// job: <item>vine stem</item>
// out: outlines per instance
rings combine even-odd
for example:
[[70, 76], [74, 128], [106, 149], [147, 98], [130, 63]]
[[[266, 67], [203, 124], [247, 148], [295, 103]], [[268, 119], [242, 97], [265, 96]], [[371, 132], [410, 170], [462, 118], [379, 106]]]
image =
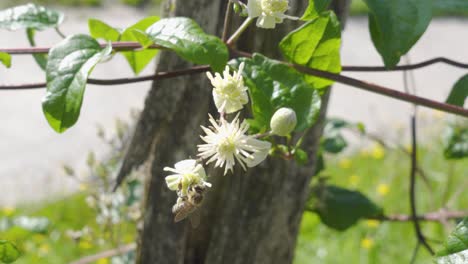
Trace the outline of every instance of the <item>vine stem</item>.
[[411, 115], [411, 128], [412, 150], [411, 160], [410, 177], [410, 187], [409, 191], [411, 212], [411, 220], [413, 223], [416, 235], [418, 242], [422, 244], [432, 256], [435, 254], [434, 250], [431, 248], [422, 232], [417, 216], [416, 193], [416, 181], [417, 159], [417, 135], [416, 120], [415, 115]]
[[136, 250], [136, 244], [134, 243], [130, 243], [132, 244], [125, 245], [112, 249], [101, 252], [93, 255], [87, 256], [75, 261], [74, 261], [69, 264], [85, 264], [92, 263], [102, 258], [108, 258], [120, 255]]
[[228, 46], [232, 46], [238, 39], [242, 34], [250, 25], [254, 20], [256, 18], [247, 17], [247, 18], [236, 31], [227, 41], [226, 43]]
[[[431, 108], [450, 113], [456, 114], [461, 116], [468, 117], [468, 110], [461, 107], [432, 100], [398, 91], [382, 86], [334, 73], [324, 71], [282, 61], [279, 62], [294, 68], [300, 72], [318, 77], [324, 78], [375, 93], [403, 101]], [[144, 81], [155, 80], [159, 78], [159, 76], [155, 75], [153, 76], [131, 78], [112, 80], [96, 80], [96, 84], [109, 85], [138, 82]], [[142, 47], [140, 44], [136, 42], [115, 42], [111, 44], [115, 50], [134, 50]], [[35, 53], [46, 52], [49, 48], [30, 48], [26, 49], [0, 49], [0, 51], [17, 52], [13, 54], [31, 54], [33, 50]], [[30, 89], [33, 88], [45, 87], [44, 83], [38, 84], [16, 85], [8, 85], [0, 86], [0, 89], [10, 90], [25, 89], [25, 87]], [[241, 57], [239, 56], [251, 57], [253, 54], [232, 49], [230, 54], [234, 57]], [[193, 69], [186, 69], [185, 73], [172, 75], [168, 71], [166, 74], [172, 77], [193, 73]], [[204, 72], [205, 71], [209, 70], [209, 66], [201, 66]], [[153, 48], [158, 48], [157, 44], [150, 47]]]

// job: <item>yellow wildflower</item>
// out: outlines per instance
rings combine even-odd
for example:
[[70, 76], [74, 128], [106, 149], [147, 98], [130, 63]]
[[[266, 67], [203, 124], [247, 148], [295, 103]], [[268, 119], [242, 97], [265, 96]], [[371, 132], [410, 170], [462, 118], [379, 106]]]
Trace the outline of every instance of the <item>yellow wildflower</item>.
[[48, 244], [43, 244], [39, 246], [38, 250], [39, 255], [43, 256], [48, 254], [50, 251], [50, 245]]
[[10, 207], [6, 206], [8, 207], [3, 207], [1, 211], [3, 215], [8, 216], [12, 216], [14, 214], [15, 210], [15, 208], [14, 207]]
[[380, 144], [376, 144], [372, 149], [372, 156], [374, 159], [378, 159], [378, 160], [383, 158], [385, 154], [385, 150], [384, 149]]
[[367, 220], [366, 223], [366, 225], [371, 228], [375, 228], [379, 226], [380, 222], [379, 220], [369, 219], [371, 220]]
[[377, 191], [380, 196], [384, 196], [388, 194], [390, 190], [389, 186], [387, 185], [389, 184], [379, 184], [377, 187]]
[[102, 258], [98, 260], [97, 260], [96, 264], [109, 264], [110, 262], [108, 258]]
[[361, 239], [361, 247], [365, 249], [371, 249], [373, 247], [374, 243], [373, 239], [372, 239], [368, 237]]
[[86, 240], [80, 240], [79, 244], [78, 245], [79, 248], [85, 250], [92, 248], [93, 246], [91, 242]]
[[350, 176], [349, 181], [351, 186], [356, 186], [358, 183], [360, 179], [358, 175], [353, 174], [353, 175]]
[[343, 169], [348, 169], [350, 168], [352, 164], [351, 160], [347, 158], [344, 158], [339, 161], [339, 166]]

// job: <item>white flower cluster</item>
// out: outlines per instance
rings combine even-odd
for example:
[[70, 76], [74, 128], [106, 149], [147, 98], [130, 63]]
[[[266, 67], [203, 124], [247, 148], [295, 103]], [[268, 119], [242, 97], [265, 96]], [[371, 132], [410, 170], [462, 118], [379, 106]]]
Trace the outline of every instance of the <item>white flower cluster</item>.
[[213, 86], [213, 98], [221, 118], [217, 120], [210, 115], [209, 120], [211, 126], [206, 127], [202, 126], [202, 130], [206, 133], [201, 138], [205, 143], [198, 145], [198, 154], [199, 160], [189, 159], [177, 162], [173, 168], [165, 167], [164, 170], [175, 173], [164, 178], [169, 189], [177, 192], [178, 196], [178, 201], [173, 209], [177, 221], [188, 212], [192, 212], [201, 202], [203, 191], [212, 185], [207, 180], [207, 176], [202, 164], [203, 160], [208, 164], [214, 162], [215, 167], [224, 168], [224, 176], [229, 171], [233, 172], [235, 164], [239, 163], [241, 167], [245, 170], [249, 167], [253, 167], [265, 160], [268, 155], [271, 146], [270, 142], [259, 140], [255, 136], [247, 134], [249, 126], [245, 120], [241, 121], [238, 113], [230, 122], [225, 119], [225, 114], [229, 114], [234, 113], [242, 109], [244, 105], [248, 103], [247, 87], [243, 83], [242, 72], [244, 68], [244, 63], [240, 63], [238, 71], [231, 74], [228, 65], [222, 74], [224, 75], [207, 73], [207, 76]]

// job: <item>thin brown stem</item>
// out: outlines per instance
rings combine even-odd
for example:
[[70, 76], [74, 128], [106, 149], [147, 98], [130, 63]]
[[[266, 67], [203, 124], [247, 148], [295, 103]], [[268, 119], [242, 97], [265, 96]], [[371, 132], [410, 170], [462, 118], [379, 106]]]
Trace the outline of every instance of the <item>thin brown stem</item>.
[[[468, 110], [458, 106], [443, 103], [397, 91], [386, 87], [366, 82], [342, 75], [328, 72], [316, 69], [309, 68], [304, 66], [283, 62], [284, 64], [294, 68], [300, 72], [331, 80], [375, 93], [407, 102], [439, 110], [445, 112], [456, 114], [461, 116], [468, 117]], [[146, 77], [142, 77], [123, 79], [118, 79], [117, 84], [140, 82], [140, 81], [155, 80], [156, 76], [152, 77], [148, 76]], [[10, 86], [0, 86], [0, 89], [29, 89], [41, 87], [45, 87], [43, 83], [41, 84], [34, 84]], [[235, 50], [231, 50], [232, 54], [236, 56], [251, 56], [252, 54]], [[113, 47], [117, 49], [128, 49], [130, 46], [120, 45], [113, 45]], [[98, 84], [106, 84], [113, 85], [115, 84], [113, 80], [106, 80]], [[135, 47], [141, 47], [140, 44], [136, 43]], [[200, 66], [204, 68], [208, 66]]]
[[229, 30], [231, 26], [232, 17], [233, 5], [230, 0], [229, 2], [228, 0], [225, 15], [223, 30], [222, 35], [222, 41], [225, 42], [226, 42], [228, 38]]
[[[431, 212], [424, 214], [417, 215], [416, 218], [418, 221], [435, 222], [443, 222], [447, 220], [463, 218], [468, 216], [468, 211], [447, 211], [442, 209], [435, 212]], [[367, 218], [370, 219], [382, 221], [399, 222], [408, 222], [413, 221], [413, 215], [397, 214], [393, 214], [391, 215], [386, 215]]]
[[122, 246], [121, 246], [114, 249], [104, 251], [93, 255], [87, 256], [75, 261], [74, 261], [69, 264], [84, 264], [93, 263], [98, 260], [104, 258], [108, 258], [124, 254], [135, 250], [136, 249], [136, 245], [137, 244], [134, 243]]
[[411, 118], [411, 128], [412, 150], [411, 160], [410, 175], [410, 187], [409, 192], [411, 213], [411, 217], [414, 227], [417, 239], [427, 250], [431, 255], [434, 255], [435, 251], [431, 248], [422, 232], [417, 216], [416, 193], [416, 185], [417, 151], [417, 136], [416, 119], [414, 114]]
[[[205, 72], [209, 70], [211, 66], [203, 65], [201, 66], [197, 66], [186, 69], [170, 71], [166, 72], [160, 72], [153, 75], [149, 75], [137, 77], [130, 78], [108, 79], [93, 79], [91, 78], [87, 80], [87, 84], [104, 85], [102, 86], [113, 85], [118, 85], [148, 81], [158, 80], [172, 78], [187, 75], [195, 74]], [[44, 82], [39, 83], [35, 83], [18, 85], [0, 85], [0, 90], [10, 90], [33, 89], [44, 88], [48, 85]]]
[[[51, 48], [49, 47], [29, 47], [27, 48], [1, 48], [0, 51], [1, 52], [9, 53], [11, 55], [22, 55], [35, 54], [48, 53]], [[141, 49], [143, 48], [140, 43], [136, 42], [112, 42], [111, 44], [114, 51], [128, 51]], [[155, 44], [154, 44], [146, 48], [149, 49], [167, 49], [163, 47]], [[103, 48], [107, 47], [107, 43], [102, 43], [99, 45]]]

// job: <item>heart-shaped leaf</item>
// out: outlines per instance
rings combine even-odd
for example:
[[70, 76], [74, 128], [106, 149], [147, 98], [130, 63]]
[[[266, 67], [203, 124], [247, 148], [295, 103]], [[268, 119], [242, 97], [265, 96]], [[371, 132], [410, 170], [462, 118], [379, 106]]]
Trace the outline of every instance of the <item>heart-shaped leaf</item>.
[[[135, 24], [129, 27], [124, 30], [121, 36], [121, 41], [137, 41], [144, 47], [148, 46], [152, 44], [152, 40], [145, 34], [145, 30], [150, 26], [160, 20], [160, 18], [156, 16], [152, 16], [141, 20]], [[153, 49], [148, 49], [146, 50], [136, 51], [122, 52], [135, 74], [140, 73], [153, 59], [157, 54], [159, 50]]]
[[8, 68], [12, 67], [11, 66], [11, 55], [7, 53], [3, 52], [0, 52], [0, 62], [6, 66]]
[[222, 71], [225, 66], [228, 59], [228, 50], [225, 44], [218, 38], [214, 36], [206, 34], [198, 24], [191, 19], [183, 17], [175, 17], [162, 19], [154, 24], [146, 30], [147, 33], [154, 42], [156, 44], [175, 51], [178, 55], [184, 59], [197, 64], [209, 64], [214, 71]]
[[449, 236], [445, 242], [444, 247], [441, 251], [437, 252], [437, 256], [446, 256], [461, 252], [467, 250], [468, 250], [468, 218], [466, 218], [458, 224], [455, 229]]
[[296, 112], [297, 122], [296, 131], [301, 131], [313, 125], [316, 120], [320, 109], [321, 101], [319, 94], [316, 89], [306, 82], [302, 74], [284, 64], [266, 57], [260, 54], [254, 54], [251, 59], [245, 58], [241, 58], [233, 60], [229, 63], [233, 68], [238, 69], [240, 63], [244, 61], [245, 65], [243, 75], [249, 90], [252, 105], [253, 119], [250, 123], [252, 128], [259, 131], [264, 131], [270, 128], [270, 120], [276, 110], [282, 107], [287, 107], [291, 108]]
[[112, 48], [110, 45], [103, 49], [96, 40], [89, 36], [80, 34], [68, 37], [51, 49], [49, 53], [49, 57], [46, 70], [47, 84], [47, 92], [42, 104], [45, 116], [51, 127], [60, 134], [77, 122], [79, 116], [86, 84], [88, 77], [95, 65], [112, 52]]
[[369, 28], [374, 45], [382, 57], [386, 67], [391, 68], [397, 65], [401, 56], [407, 53], [423, 34], [428, 26], [432, 18], [432, 1], [422, 0], [393, 0], [389, 1], [375, 0], [364, 0], [370, 10], [369, 19]]
[[337, 186], [329, 185], [321, 185], [313, 188], [306, 209], [317, 213], [323, 223], [332, 228], [342, 231], [354, 225], [359, 219], [378, 216], [382, 214], [383, 210], [360, 192], [348, 190]]
[[[280, 47], [283, 54], [287, 60], [293, 63], [306, 66], [312, 68], [337, 73], [341, 71], [340, 55], [341, 35], [341, 29], [340, 24], [332, 11], [324, 13], [320, 16], [306, 23], [286, 36], [280, 43]], [[304, 78], [317, 89], [323, 88], [332, 84], [333, 81], [308, 75]]]
[[446, 103], [455, 105], [463, 107], [466, 99], [468, 96], [468, 74], [459, 79], [453, 87], [449, 95], [446, 100]]
[[53, 10], [34, 4], [28, 4], [26, 5], [18, 6], [0, 11], [0, 28], [11, 30], [23, 29], [30, 28], [38, 30], [42, 30], [51, 27], [55, 27], [62, 23], [64, 16], [63, 14], [57, 11]]

